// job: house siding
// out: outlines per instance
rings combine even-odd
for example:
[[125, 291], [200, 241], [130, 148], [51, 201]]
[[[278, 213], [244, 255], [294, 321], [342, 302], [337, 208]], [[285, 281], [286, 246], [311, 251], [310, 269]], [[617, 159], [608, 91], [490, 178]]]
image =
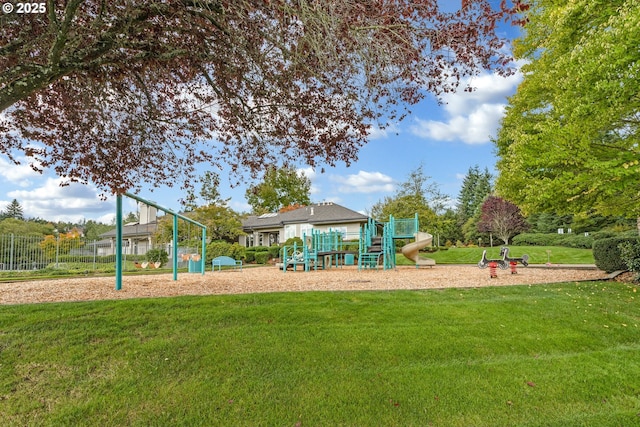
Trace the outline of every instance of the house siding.
[[273, 243], [284, 243], [288, 238], [295, 237], [302, 238], [306, 230], [308, 235], [312, 229], [321, 232], [327, 232], [331, 230], [339, 230], [345, 233], [346, 240], [356, 240], [359, 236], [360, 227], [367, 222], [368, 217], [344, 207], [331, 203], [322, 203], [279, 214], [270, 214], [259, 217], [253, 216], [243, 221], [243, 229], [248, 236], [242, 236], [239, 242], [244, 246], [268, 246]]

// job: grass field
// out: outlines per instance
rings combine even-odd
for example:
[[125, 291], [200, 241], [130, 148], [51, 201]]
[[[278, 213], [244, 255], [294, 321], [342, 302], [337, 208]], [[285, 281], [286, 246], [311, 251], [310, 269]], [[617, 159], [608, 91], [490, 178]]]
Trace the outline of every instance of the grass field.
[[[514, 257], [518, 257], [524, 254], [529, 255], [529, 262], [532, 264], [545, 264], [549, 261], [554, 264], [593, 264], [594, 260], [592, 250], [588, 249], [580, 249], [563, 247], [531, 246], [510, 246], [509, 256]], [[488, 258], [499, 258], [500, 247], [486, 248], [479, 247], [465, 248], [459, 248], [453, 247], [446, 250], [442, 250], [432, 253], [425, 253], [423, 256], [435, 259], [437, 264], [476, 264], [482, 257], [482, 253], [486, 249]], [[400, 265], [414, 264], [399, 253], [396, 262]]]
[[610, 282], [589, 282], [546, 285], [424, 291], [299, 293], [239, 295], [8, 306], [0, 307], [0, 417], [7, 426], [46, 425], [275, 426], [640, 426], [640, 308], [636, 285]]

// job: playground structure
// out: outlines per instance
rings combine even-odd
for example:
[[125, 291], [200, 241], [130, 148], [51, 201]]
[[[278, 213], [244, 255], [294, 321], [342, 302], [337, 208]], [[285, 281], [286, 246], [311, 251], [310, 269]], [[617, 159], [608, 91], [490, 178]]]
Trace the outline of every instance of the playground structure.
[[[183, 260], [189, 262], [189, 271], [192, 272], [200, 271], [203, 276], [205, 272], [206, 246], [206, 226], [164, 207], [130, 193], [124, 193], [124, 196], [153, 207], [173, 216], [173, 229], [172, 260], [173, 280], [177, 281], [178, 263], [178, 259], [180, 255]], [[181, 219], [201, 229], [201, 253], [179, 254], [178, 233], [178, 219]], [[122, 285], [123, 243], [122, 232], [123, 226], [122, 195], [118, 194], [116, 198], [116, 283], [115, 290], [121, 290]]]
[[329, 268], [333, 265], [354, 265], [356, 255], [358, 269], [378, 269], [381, 265], [384, 270], [396, 268], [396, 260], [395, 239], [412, 239], [416, 240], [401, 247], [403, 255], [414, 262], [417, 269], [421, 266], [434, 266], [436, 261], [419, 256], [419, 250], [432, 244], [433, 239], [431, 234], [419, 231], [419, 221], [417, 213], [414, 218], [397, 219], [390, 215], [388, 222], [382, 223], [369, 219], [365, 225], [361, 227], [358, 236], [349, 236], [344, 233], [332, 230], [324, 233], [313, 229], [310, 235], [303, 235], [303, 244], [282, 247], [281, 256], [282, 263], [278, 265], [285, 273], [290, 267], [295, 271], [299, 265], [306, 271]]

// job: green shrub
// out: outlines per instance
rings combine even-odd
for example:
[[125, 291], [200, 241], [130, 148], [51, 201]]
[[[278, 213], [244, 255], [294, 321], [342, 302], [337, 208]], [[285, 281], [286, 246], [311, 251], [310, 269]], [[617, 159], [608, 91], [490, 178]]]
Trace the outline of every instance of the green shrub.
[[269, 247], [267, 246], [256, 246], [252, 248], [256, 253], [261, 252], [267, 252], [269, 251]]
[[245, 258], [246, 248], [237, 243], [231, 244], [229, 256], [237, 260], [241, 260]]
[[245, 256], [244, 261], [245, 259], [245, 263], [251, 263], [255, 261], [256, 252], [247, 250], [246, 252], [245, 250]]
[[582, 234], [569, 234], [567, 235], [559, 235], [564, 237], [559, 238], [557, 241], [557, 245], [560, 246], [573, 248], [592, 249], [594, 240], [592, 236], [585, 236]]
[[269, 248], [268, 253], [269, 251], [269, 258], [277, 258], [280, 256], [280, 252], [281, 248], [279, 245], [273, 245]]
[[168, 253], [163, 249], [158, 248], [156, 249], [152, 249], [148, 251], [147, 252], [145, 256], [148, 261], [151, 262], [161, 262], [165, 266], [168, 262], [168, 258], [169, 260]]
[[343, 242], [343, 248], [344, 250], [349, 251], [358, 252], [359, 248], [359, 242], [357, 241], [345, 241], [347, 242]]
[[628, 242], [634, 244], [640, 243], [640, 240], [637, 236], [632, 238], [628, 237], [616, 237], [596, 240], [593, 245], [593, 254], [596, 265], [598, 268], [607, 272], [611, 272], [619, 270], [625, 270], [628, 268], [621, 255], [620, 245]]
[[585, 236], [582, 234], [568, 234], [546, 233], [523, 233], [516, 236], [512, 240], [512, 244], [518, 246], [559, 246], [575, 248], [591, 249], [593, 245], [594, 239], [594, 235]]
[[207, 254], [206, 261], [208, 265], [211, 261], [213, 259], [220, 256], [232, 256], [231, 249], [232, 245], [226, 242], [222, 241], [215, 241], [210, 243], [207, 247]]
[[283, 246], [294, 246], [294, 243], [299, 247], [301, 248], [303, 246], [303, 242], [301, 238], [299, 237], [288, 238], [284, 243]]
[[269, 259], [269, 253], [270, 252], [266, 251], [255, 252], [255, 260], [257, 264], [266, 264]]
[[627, 267], [627, 269], [635, 273], [635, 278], [637, 281], [640, 277], [640, 239], [635, 242], [629, 241], [623, 242], [619, 244], [620, 256], [622, 260]]

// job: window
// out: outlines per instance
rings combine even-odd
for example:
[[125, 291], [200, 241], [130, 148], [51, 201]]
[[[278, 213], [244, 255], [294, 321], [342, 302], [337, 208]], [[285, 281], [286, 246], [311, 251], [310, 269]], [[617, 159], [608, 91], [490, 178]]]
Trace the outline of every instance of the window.
[[285, 225], [284, 229], [285, 231], [285, 240], [287, 240], [291, 238], [296, 237], [296, 226], [294, 225]]
[[306, 236], [310, 236], [312, 235], [313, 227], [311, 224], [301, 224], [300, 227], [300, 232], [301, 236], [299, 237]]

